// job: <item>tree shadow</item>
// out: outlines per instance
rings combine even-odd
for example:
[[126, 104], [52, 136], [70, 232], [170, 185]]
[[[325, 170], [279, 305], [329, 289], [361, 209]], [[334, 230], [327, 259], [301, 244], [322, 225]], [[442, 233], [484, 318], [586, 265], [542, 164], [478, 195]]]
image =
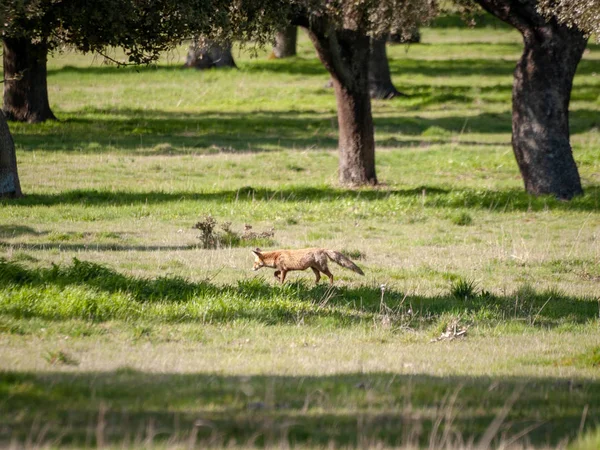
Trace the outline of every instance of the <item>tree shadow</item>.
[[[287, 283], [283, 285], [265, 282], [263, 278], [244, 279], [233, 285], [217, 285], [207, 280], [196, 282], [177, 276], [165, 276], [154, 279], [131, 276], [99, 264], [75, 259], [71, 265], [53, 265], [49, 268], [29, 268], [19, 263], [0, 259], [0, 281], [4, 286], [36, 289], [54, 287], [60, 291], [77, 285], [91, 291], [88, 296], [82, 294], [86, 306], [73, 305], [71, 309], [62, 307], [55, 309], [52, 303], [63, 299], [50, 297], [34, 306], [28, 302], [6, 300], [0, 303], [0, 314], [20, 318], [41, 318], [49, 320], [79, 319], [100, 321], [143, 318], [144, 304], [173, 305], [158, 319], [167, 321], [223, 323], [240, 319], [246, 319], [267, 324], [296, 323], [300, 314], [305, 321], [325, 319], [344, 325], [374, 320], [382, 315], [382, 294], [378, 286], [350, 286], [308, 285], [301, 281]], [[426, 326], [449, 314], [477, 317], [484, 315], [493, 316], [492, 321], [513, 320], [522, 321], [532, 327], [554, 327], [565, 323], [578, 324], [597, 320], [598, 300], [593, 298], [579, 298], [556, 291], [537, 291], [528, 287], [520, 290], [518, 294], [494, 295], [488, 293], [460, 298], [451, 294], [432, 296], [412, 295], [389, 288], [385, 293], [386, 312], [392, 311], [392, 318], [401, 322], [409, 322], [416, 327]], [[102, 292], [121, 295], [119, 301], [97, 294]], [[187, 307], [191, 304], [195, 307], [196, 315]], [[412, 313], [406, 313], [409, 304]]]
[[499, 212], [559, 210], [570, 211], [600, 211], [600, 186], [592, 185], [584, 186], [585, 195], [575, 198], [568, 202], [561, 201], [549, 196], [534, 197], [519, 189], [483, 190], [472, 188], [450, 189], [429, 184], [407, 189], [382, 188], [370, 189], [348, 189], [329, 186], [299, 186], [283, 187], [278, 189], [248, 186], [237, 189], [228, 189], [205, 192], [179, 191], [175, 192], [153, 191], [106, 191], [90, 189], [74, 190], [48, 194], [30, 194], [22, 198], [0, 200], [0, 205], [9, 204], [15, 207], [69, 205], [102, 206], [108, 205], [117, 206], [140, 204], [155, 204], [184, 201], [230, 203], [245, 202], [335, 202], [341, 199], [350, 200], [386, 201], [396, 199], [416, 199], [423, 208], [456, 208], [479, 209]]
[[[20, 151], [47, 150], [93, 153], [108, 151], [134, 151], [138, 155], [159, 155], [222, 152], [257, 152], [287, 149], [336, 149], [338, 144], [337, 133], [337, 120], [335, 115], [308, 117], [301, 111], [258, 111], [251, 113], [224, 113], [209, 111], [199, 114], [131, 109], [103, 110], [89, 108], [78, 117], [72, 117], [59, 123], [47, 125], [43, 134], [29, 127], [23, 127], [13, 131]], [[380, 132], [414, 138], [395, 141], [395, 148], [405, 148], [430, 140], [429, 131], [433, 129], [448, 133], [443, 137], [449, 142], [452, 135], [466, 133], [494, 134], [511, 132], [512, 115], [508, 111], [501, 113], [482, 113], [470, 115], [456, 115], [445, 117], [431, 117], [382, 114], [375, 116], [376, 144], [386, 143], [376, 138]], [[589, 131], [599, 126], [597, 110], [577, 109], [570, 113], [571, 132], [575, 134]], [[428, 104], [462, 100], [463, 96], [441, 90], [435, 94], [422, 94], [421, 100], [413, 99], [407, 109], [418, 107], [413, 104]]]
[[[528, 447], [554, 447], [576, 437], [581, 423], [584, 431], [593, 429], [600, 419], [600, 382], [595, 379], [572, 380], [548, 377], [478, 376], [435, 376], [423, 374], [375, 373], [346, 373], [316, 376], [254, 375], [235, 376], [207, 373], [153, 373], [124, 368], [106, 372], [0, 372], [0, 386], [9, 393], [0, 404], [0, 444], [37, 441], [39, 445], [66, 446], [119, 446], [184, 445], [197, 448], [212, 446], [307, 446], [343, 448], [392, 447], [400, 446], [440, 448], [459, 448], [473, 442], [482, 444], [482, 448], [496, 448], [513, 440]], [[491, 433], [490, 442], [482, 441], [487, 432]]]
[[128, 245], [113, 243], [96, 243], [92, 242], [88, 243], [47, 242], [33, 243], [18, 243], [18, 244], [0, 241], [0, 248], [16, 247], [20, 250], [26, 251], [57, 250], [68, 252], [95, 251], [98, 252], [151, 252], [197, 250], [199, 245]]
[[19, 236], [24, 235], [41, 235], [46, 233], [40, 232], [31, 227], [22, 225], [0, 225], [0, 238], [7, 238]]
[[[522, 44], [502, 44], [502, 47], [514, 48], [515, 58], [511, 60], [496, 58], [485, 59], [479, 58], [450, 59], [446, 60], [433, 60], [390, 58], [390, 68], [392, 76], [413, 75], [421, 75], [434, 78], [442, 76], [460, 77], [477, 76], [486, 76], [496, 77], [501, 76], [512, 77], [514, 70], [522, 49]], [[582, 59], [578, 66], [576, 75], [591, 75], [598, 72], [600, 68], [600, 61], [592, 59]], [[477, 44], [480, 46], [489, 47], [491, 51], [499, 46], [496, 44]], [[507, 79], [508, 86], [512, 84], [512, 79]], [[575, 81], [574, 92], [578, 86]]]
[[[479, 76], [484, 75], [495, 76], [512, 76], [515, 66], [523, 48], [522, 44], [518, 43], [511, 44], [505, 43], [501, 46], [515, 56], [509, 60], [494, 56], [487, 58], [456, 58], [444, 60], [421, 59], [413, 58], [410, 50], [419, 48], [428, 44], [411, 44], [407, 58], [396, 57], [391, 51], [389, 59], [392, 76], [413, 75], [420, 75], [433, 78], [441, 76]], [[260, 73], [265, 72], [328, 78], [328, 73], [320, 61], [315, 57], [308, 57], [296, 56], [291, 58], [281, 59], [257, 59], [239, 63], [241, 73]], [[113, 74], [125, 75], [135, 77], [145, 73], [160, 72], [172, 72], [191, 71], [181, 65], [162, 64], [158, 65], [120, 68], [108, 65], [101, 65], [81, 67], [69, 66], [48, 69], [48, 77], [68, 73], [86, 76], [105, 76]], [[584, 58], [578, 66], [577, 75], [589, 75], [598, 72], [600, 64], [598, 60]], [[478, 47], [483, 48], [489, 47], [491, 55], [495, 55], [499, 44], [493, 43], [477, 43]], [[600, 46], [590, 44], [590, 48], [598, 49]], [[445, 44], [436, 44], [437, 47]]]

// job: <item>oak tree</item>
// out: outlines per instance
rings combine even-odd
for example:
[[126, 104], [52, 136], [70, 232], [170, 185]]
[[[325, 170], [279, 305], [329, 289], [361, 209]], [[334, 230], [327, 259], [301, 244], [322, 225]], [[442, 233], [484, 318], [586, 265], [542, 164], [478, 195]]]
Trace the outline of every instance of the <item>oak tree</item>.
[[583, 193], [579, 175], [570, 144], [569, 125], [569, 105], [575, 72], [585, 49], [587, 41], [585, 34], [576, 27], [559, 23], [554, 17], [545, 17], [537, 10], [538, 0], [473, 0], [486, 10], [500, 19], [516, 28], [523, 36], [524, 49], [515, 69], [512, 98], [512, 146], [527, 192], [535, 195], [548, 194], [567, 200]]
[[432, 17], [435, 12], [435, 5], [428, 1], [406, 0], [389, 0], [385, 1], [367, 0], [339, 0], [325, 1], [297, 0], [294, 15], [294, 23], [306, 28], [320, 59], [331, 76], [336, 95], [339, 132], [339, 180], [342, 184], [355, 185], [376, 184], [374, 129], [372, 116], [369, 83], [369, 61], [371, 53], [371, 36], [381, 36], [393, 32], [407, 32], [414, 29], [415, 24]]

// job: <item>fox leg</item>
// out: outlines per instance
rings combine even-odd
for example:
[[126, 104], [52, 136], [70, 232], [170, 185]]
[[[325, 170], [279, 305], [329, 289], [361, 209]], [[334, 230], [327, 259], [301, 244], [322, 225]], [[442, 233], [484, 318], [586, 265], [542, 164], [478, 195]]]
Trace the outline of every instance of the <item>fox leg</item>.
[[280, 281], [282, 285], [284, 283], [287, 272], [286, 270], [281, 270]]
[[316, 277], [315, 284], [319, 284], [318, 283], [320, 279], [320, 274], [319, 270], [313, 267], [311, 267], [311, 268], [314, 273]]
[[322, 271], [325, 275], [329, 277], [330, 283], [330, 285], [333, 285], [333, 282], [334, 278], [332, 274], [326, 266]]
[[279, 276], [281, 272], [280, 270], [276, 270], [273, 275], [275, 275], [273, 276], [279, 280]]

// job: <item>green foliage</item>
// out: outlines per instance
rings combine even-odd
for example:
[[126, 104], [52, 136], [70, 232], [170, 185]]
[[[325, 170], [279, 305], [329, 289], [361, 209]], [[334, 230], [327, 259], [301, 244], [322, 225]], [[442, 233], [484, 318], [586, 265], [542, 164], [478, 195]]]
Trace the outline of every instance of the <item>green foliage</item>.
[[600, 20], [598, 20], [600, 13], [600, 1], [596, 0], [539, 0], [537, 7], [540, 12], [551, 18], [556, 18], [559, 22], [571, 27], [577, 27], [589, 35], [594, 34], [600, 37]]
[[477, 288], [478, 283], [476, 281], [460, 278], [453, 281], [450, 287], [450, 292], [452, 296], [459, 300], [471, 300], [477, 297], [478, 293]]
[[83, 2], [75, 0], [53, 1], [31, 0], [4, 0], [0, 6], [0, 32], [6, 37], [26, 39], [53, 49], [68, 45], [82, 52], [98, 52], [107, 56], [110, 47], [121, 47], [127, 56], [124, 63], [145, 64], [156, 61], [162, 53], [192, 36], [201, 34], [212, 35], [218, 39], [230, 39], [234, 37], [244, 41], [254, 40], [264, 44], [279, 24], [285, 21], [287, 11], [286, 2], [269, 1], [260, 3], [260, 7], [254, 2], [230, 2], [219, 0], [149, 0], [139, 1], [107, 0]]
[[461, 226], [466, 226], [471, 225], [473, 221], [472, 216], [468, 213], [464, 211], [461, 212], [456, 214], [454, 214], [451, 218], [452, 222], [456, 225]]

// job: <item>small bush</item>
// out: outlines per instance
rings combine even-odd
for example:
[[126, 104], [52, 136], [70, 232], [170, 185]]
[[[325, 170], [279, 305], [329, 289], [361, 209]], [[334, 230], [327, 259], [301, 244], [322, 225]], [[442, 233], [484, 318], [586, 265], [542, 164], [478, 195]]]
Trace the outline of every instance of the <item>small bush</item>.
[[217, 222], [213, 217], [209, 215], [197, 223], [192, 227], [200, 230], [202, 234], [198, 236], [204, 249], [214, 249], [222, 247], [237, 247], [246, 246], [250, 247], [267, 246], [273, 245], [274, 229], [266, 231], [258, 232], [253, 231], [251, 225], [247, 224], [244, 225], [244, 230], [241, 234], [231, 228], [231, 222], [224, 222], [221, 226], [221, 231], [216, 230]]
[[469, 300], [477, 297], [477, 283], [476, 281], [460, 278], [452, 282], [450, 290], [451, 295], [457, 299], [463, 300]]
[[471, 215], [466, 212], [462, 212], [452, 216], [451, 220], [455, 225], [462, 226], [467, 226], [472, 224], [473, 220], [471, 216]]

